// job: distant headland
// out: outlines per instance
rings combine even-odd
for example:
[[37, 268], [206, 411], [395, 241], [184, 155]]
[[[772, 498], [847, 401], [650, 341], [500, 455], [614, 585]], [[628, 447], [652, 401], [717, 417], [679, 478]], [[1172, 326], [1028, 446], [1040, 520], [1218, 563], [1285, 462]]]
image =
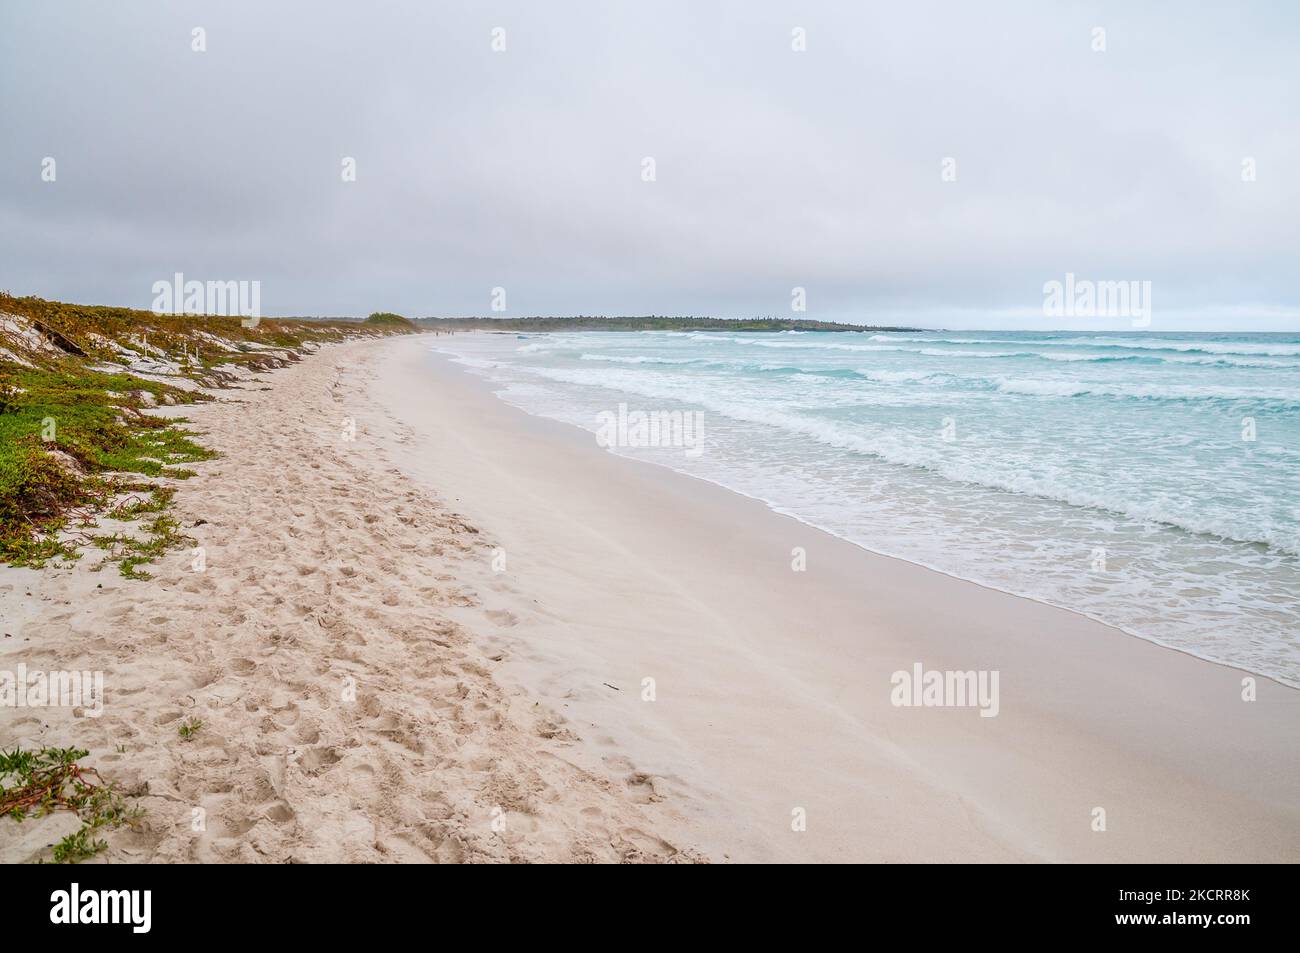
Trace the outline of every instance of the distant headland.
[[416, 319], [416, 324], [426, 328], [441, 330], [486, 330], [511, 332], [584, 331], [723, 331], [770, 332], [793, 331], [850, 332], [911, 332], [923, 329], [897, 326], [868, 326], [816, 320], [771, 318], [733, 319], [701, 317], [631, 316], [573, 316], [555, 317], [489, 318], [485, 317], [431, 318]]

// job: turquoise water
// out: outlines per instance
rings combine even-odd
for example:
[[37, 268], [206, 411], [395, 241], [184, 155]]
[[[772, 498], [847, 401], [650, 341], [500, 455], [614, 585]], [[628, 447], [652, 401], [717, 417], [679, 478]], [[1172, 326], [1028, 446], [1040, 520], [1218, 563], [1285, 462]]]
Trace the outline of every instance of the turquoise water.
[[494, 382], [501, 397], [531, 412], [598, 431], [603, 411], [697, 411], [702, 436], [698, 446], [616, 447], [614, 451], [669, 466], [766, 501], [774, 508], [871, 549], [995, 587], [1079, 611], [1155, 641], [1300, 686], [1300, 334], [929, 332], [917, 333], [563, 333], [540, 335], [477, 334], [443, 338], [435, 345]]

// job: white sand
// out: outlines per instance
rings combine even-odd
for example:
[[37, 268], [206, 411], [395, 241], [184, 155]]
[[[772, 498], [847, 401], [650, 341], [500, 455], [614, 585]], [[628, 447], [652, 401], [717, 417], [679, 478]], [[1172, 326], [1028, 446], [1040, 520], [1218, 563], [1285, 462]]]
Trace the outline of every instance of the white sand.
[[[0, 747], [78, 746], [92, 751], [87, 761], [146, 811], [139, 831], [109, 831], [103, 861], [580, 861], [677, 860], [694, 858], [650, 834], [656, 819], [623, 786], [575, 767], [565, 759], [572, 743], [552, 712], [498, 682], [489, 642], [459, 624], [456, 617], [494, 628], [458, 571], [482, 549], [477, 531], [416, 485], [382, 465], [382, 449], [362, 425], [354, 442], [341, 440], [347, 415], [365, 416], [371, 407], [346, 389], [342, 375], [360, 355], [377, 353], [365, 343], [334, 346], [245, 390], [220, 392], [227, 402], [184, 410], [223, 458], [194, 466], [201, 475], [178, 484], [176, 515], [205, 552], [206, 570], [194, 573], [190, 551], [173, 552], [152, 567], [152, 582], [125, 581], [91, 550], [75, 570], [0, 570], [0, 669], [103, 671], [105, 699], [101, 718], [66, 708], [0, 708]], [[32, 861], [79, 824], [65, 813], [20, 824], [0, 818], [0, 861]], [[177, 728], [193, 717], [204, 725], [191, 741], [182, 740]]]
[[[1241, 701], [1241, 672], [1155, 646], [1075, 615], [865, 552], [723, 489], [598, 449], [591, 434], [511, 409], [462, 369], [428, 353], [429, 337], [335, 346], [234, 396], [246, 401], [186, 410], [224, 454], [180, 487], [177, 514], [206, 551], [207, 571], [195, 574], [184, 551], [160, 560], [152, 583], [125, 582], [116, 573], [0, 571], [0, 667], [103, 669], [107, 700], [99, 720], [56, 709], [0, 711], [0, 745], [75, 744], [92, 749], [91, 763], [143, 796], [144, 829], [111, 834], [108, 860], [132, 860], [934, 860], [1233, 861], [1300, 859], [1300, 693], [1259, 678], [1257, 702]], [[999, 670], [1000, 713], [891, 706], [890, 674], [921, 661], [928, 669]], [[0, 860], [24, 860], [67, 829], [45, 822], [0, 837]], [[194, 741], [181, 741], [176, 727], [190, 715], [205, 722]], [[808, 550], [807, 572], [790, 571], [794, 546]], [[192, 831], [193, 808], [206, 809], [206, 831]], [[655, 679], [656, 700], [642, 701], [642, 679]], [[791, 830], [794, 809], [806, 812], [807, 831]], [[356, 421], [356, 441], [341, 440], [346, 417]], [[1096, 807], [1106, 810], [1106, 831], [1091, 829]]]

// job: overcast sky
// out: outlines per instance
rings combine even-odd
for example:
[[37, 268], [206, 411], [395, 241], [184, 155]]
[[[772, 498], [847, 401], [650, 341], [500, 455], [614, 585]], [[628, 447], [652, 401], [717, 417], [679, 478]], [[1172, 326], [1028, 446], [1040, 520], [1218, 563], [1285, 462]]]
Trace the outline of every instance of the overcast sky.
[[[806, 288], [807, 317], [954, 327], [1106, 327], [1107, 321], [1043, 317], [1043, 283], [1074, 273], [1078, 279], [1151, 281], [1152, 328], [1300, 329], [1300, 3], [838, 2], [324, 2], [138, 2], [6, 0], [0, 8], [0, 289], [72, 301], [149, 307], [159, 279], [260, 280], [263, 313], [347, 315], [387, 309], [415, 316], [490, 314], [493, 288], [506, 289], [506, 315], [589, 314], [791, 315], [792, 288]], [[356, 182], [342, 181], [343, 157], [356, 159]], [[194, 28], [205, 30], [206, 52], [192, 50]], [[41, 179], [46, 156], [56, 160], [54, 182]], [[792, 50], [794, 28], [805, 30], [806, 51]], [[944, 159], [955, 159], [956, 181], [944, 181]], [[1242, 181], [1244, 159], [1253, 159], [1256, 181]], [[655, 181], [643, 180], [644, 158], [654, 158]], [[496, 27], [504, 30], [505, 51], [492, 49]]]

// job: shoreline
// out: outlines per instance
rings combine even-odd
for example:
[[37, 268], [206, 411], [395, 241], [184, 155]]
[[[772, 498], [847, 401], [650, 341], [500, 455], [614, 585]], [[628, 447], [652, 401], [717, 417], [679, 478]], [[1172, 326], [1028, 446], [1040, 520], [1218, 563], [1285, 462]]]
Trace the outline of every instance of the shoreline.
[[[773, 514], [790, 518], [807, 527], [851, 544], [873, 555], [896, 560], [992, 591], [1068, 612], [1151, 644], [1282, 686], [1300, 691], [1300, 676], [1264, 671], [1257, 661], [1232, 659], [1212, 654], [1117, 621], [1082, 607], [1012, 587], [1012, 583], [1001, 584], [917, 557], [881, 548], [805, 516], [773, 500], [660, 459], [639, 457], [616, 448], [609, 448], [611, 452], [637, 462], [654, 465], [679, 475], [711, 485], [762, 504]], [[492, 395], [530, 416], [571, 427], [585, 435], [592, 433], [579, 425], [563, 419], [534, 411], [501, 395], [498, 383], [472, 369], [473, 361], [463, 362], [459, 352], [435, 346], [434, 351], [474, 379], [483, 380]], [[1212, 536], [1216, 534], [1190, 529], [1182, 525], [1155, 520], [1163, 528], [1172, 528], [1186, 534]], [[518, 337], [514, 332], [478, 330], [472, 333]], [[538, 337], [557, 332], [534, 332], [530, 337]], [[1051, 503], [1065, 502], [1052, 498]]]
[[[768, 560], [760, 580], [753, 581], [751, 589], [779, 585], [798, 574], [789, 573], [789, 539], [808, 536], [835, 561], [857, 569], [840, 569], [822, 590], [836, 605], [835, 626], [858, 628], [859, 638], [838, 637], [836, 646], [820, 646], [817, 654], [833, 656], [837, 648], [847, 655], [863, 651], [862, 641], [880, 640], [911, 655], [899, 657], [898, 670], [941, 651], [948, 656], [965, 654], [953, 633], [908, 633], [918, 640], [900, 648], [898, 630], [925, 629], [925, 623], [917, 619], [918, 608], [936, 597], [954, 600], [984, 614], [979, 627], [995, 645], [968, 646], [970, 654], [1015, 659], [1017, 654], [1032, 656], [1029, 662], [1003, 664], [1004, 715], [986, 722], [1003, 724], [1014, 683], [1007, 676], [1019, 668], [1041, 683], [1057, 683], [1061, 675], [1050, 668], [1087, 661], [1078, 686], [1062, 692], [1068, 703], [1039, 688], [1022, 701], [1037, 710], [999, 742], [991, 745], [988, 739], [963, 737], [980, 730], [964, 723], [958, 732], [949, 732], [953, 725], [921, 725], [939, 712], [889, 708], [877, 699], [869, 704], [857, 702], [842, 713], [879, 739], [894, 740], [901, 726], [896, 716], [907, 712], [918, 723], [905, 733], [915, 735], [903, 755], [962, 740], [986, 743], [988, 749], [978, 755], [991, 761], [1008, 758], [1008, 747], [1022, 751], [1020, 764], [1013, 757], [1007, 775], [1015, 775], [1041, 795], [1050, 784], [1051, 771], [1034, 765], [1022, 754], [1027, 749], [1052, 749], [1069, 737], [1097, 745], [1085, 757], [1057, 758], [1060, 771], [1109, 768], [1109, 789], [1122, 792], [1122, 811], [1148, 813], [1158, 807], [1135, 799], [1139, 787], [1167, 785], [1191, 795], [1194, 790], [1208, 797], [1224, 797], [1222, 776], [1245, 769], [1248, 760], [1233, 752], [1236, 742], [1226, 721], [1254, 734], [1266, 725], [1263, 749], [1271, 752], [1273, 764], [1263, 770], [1275, 780], [1284, 779], [1283, 790], [1243, 790], [1241, 786], [1216, 809], [1190, 812], [1186, 823], [1205, 823], [1214, 815], [1221, 822], [1235, 796], [1269, 805], [1254, 822], [1270, 830], [1274, 845], [1253, 845], [1245, 855], [1293, 859], [1300, 856], [1300, 821], [1287, 793], [1300, 792], [1300, 782], [1288, 747], [1300, 710], [1300, 693], [1283, 684], [1259, 675], [1259, 701], [1249, 704], [1240, 700], [1240, 678], [1250, 673], [1138, 637], [1075, 612], [951, 576], [895, 557], [880, 555], [770, 508], [766, 503], [665, 467], [642, 467], [643, 462], [599, 449], [588, 432], [558, 421], [533, 415], [494, 396], [490, 382], [471, 374], [444, 355], [429, 355], [423, 362], [425, 380], [417, 380], [416, 358], [392, 359], [387, 364], [403, 363], [388, 372], [400, 384], [390, 383], [386, 401], [390, 412], [399, 412], [402, 399], [420, 401], [426, 418], [453, 419], [469, 433], [476, 434], [471, 444], [485, 455], [491, 451], [490, 442], [499, 440], [501, 459], [509, 459], [533, 472], [538, 451], [552, 457], [566, 456], [569, 466], [598, 472], [601, 476], [575, 477], [588, 497], [600, 494], [636, 499], [649, 506], [659, 503], [663, 521], [683, 521], [680, 510], [706, 521], [710, 510], [736, 515], [731, 524], [716, 518], [715, 533], [744, 530], [761, 523], [763, 539], [782, 538], [783, 547]], [[1132, 841], [1121, 846], [1089, 829], [1086, 809], [1081, 815], [1080, 831], [1068, 831], [1057, 811], [1046, 811], [1030, 824], [1013, 812], [989, 811], [1013, 816], [983, 818], [990, 828], [1019, 828], [1013, 836], [992, 838], [1001, 843], [983, 843], [987, 859], [1135, 860], [1231, 858], [1242, 857], [1210, 835], [1204, 842], [1179, 842], [1178, 825], [1159, 825], [1144, 835], [1126, 831]], [[449, 447], [466, 448], [444, 432], [438, 436], [444, 462], [436, 479], [451, 495], [464, 494], [457, 503], [489, 525], [519, 517], [519, 506], [507, 511], [498, 502], [507, 495], [503, 485], [496, 485], [496, 498], [488, 499], [486, 466], [471, 474], [453, 473], [447, 462], [459, 457]], [[951, 787], [957, 802], [978, 800], [975, 790], [963, 786], [973, 782], [990, 801], [996, 801], [1017, 785], [982, 778], [978, 763], [967, 763], [958, 771], [927, 754], [905, 782], [916, 782], [919, 774], [939, 788]], [[891, 634], [878, 608], [864, 607], [852, 593], [861, 587], [860, 576], [883, 572], [917, 594], [909, 605], [891, 606], [889, 615], [898, 628]], [[1127, 741], [1135, 726], [1143, 725], [1147, 707], [1133, 675], [1121, 671], [1127, 666], [1152, 683], [1152, 700], [1165, 700], [1193, 722], [1207, 722], [1208, 738], [1167, 715], [1160, 719], [1159, 741]], [[762, 859], [832, 859], [876, 857], [863, 842], [843, 852], [751, 846]], [[548, 479], [539, 487], [517, 487], [541, 493], [547, 507], [569, 504], [560, 482]], [[936, 859], [952, 855], [939, 844], [922, 845], [908, 859]], [[655, 761], [654, 745], [643, 745], [639, 753], [650, 763], [674, 775], [671, 758]], [[535, 689], [558, 675], [524, 671], [517, 676]], [[691, 542], [679, 545], [685, 552], [709, 544], [676, 525], [673, 529]], [[699, 598], [713, 614], [738, 608], [725, 600]], [[586, 720], [602, 726], [614, 717], [597, 704]], [[816, 691], [823, 689], [827, 670], [836, 670], [824, 657], [817, 664]], [[574, 646], [571, 641], [562, 647], [568, 658], [593, 653], [590, 644]], [[723, 692], [715, 700], [719, 720], [735, 715]], [[1186, 736], [1203, 741], [1216, 751], [1210, 756], [1198, 755]], [[790, 652], [789, 639], [762, 644], [764, 653], [775, 647], [782, 653]], [[601, 644], [596, 651], [607, 652], [606, 665], [626, 649]], [[419, 478], [420, 461], [409, 459], [399, 466]], [[635, 533], [653, 533], [654, 520], [635, 522]], [[624, 596], [650, 602], [654, 597], [633, 587]], [[741, 848], [719, 843], [721, 851], [754, 859]], [[563, 598], [567, 583], [552, 586], [548, 596]], [[1034, 637], [1034, 626], [1059, 633], [1051, 638]], [[1152, 757], [1166, 761], [1159, 771], [1142, 765]], [[954, 667], [961, 670], [984, 667], [998, 669], [999, 665], [968, 665], [965, 659]], [[780, 617], [779, 599], [773, 599], [764, 608]], [[1019, 630], [994, 637], [990, 631], [999, 627]], [[783, 600], [797, 606], [799, 596], [787, 591]], [[845, 749], [832, 744], [825, 753], [842, 756]], [[876, 668], [875, 675], [887, 687], [887, 673]], [[1241, 747], [1258, 748], [1261, 744], [1242, 739]], [[1069, 730], [1057, 730], [1052, 724], [1063, 719]], [[775, 835], [777, 821], [769, 816], [770, 833]], [[1206, 709], [1214, 709], [1218, 723], [1205, 715]], [[1197, 771], [1186, 777], [1188, 763], [1195, 763]], [[409, 416], [403, 424], [418, 427], [418, 421]], [[615, 500], [602, 500], [607, 506], [618, 508]], [[430, 433], [419, 433], [413, 440], [432, 437]], [[812, 568], [815, 555], [809, 546], [809, 564]], [[933, 808], [941, 815], [943, 798]], [[1118, 703], [1122, 713], [1107, 712]], [[1060, 636], [1059, 630], [1070, 634], [1072, 641]], [[613, 490], [612, 484], [633, 483]], [[957, 717], [966, 713], [942, 712]], [[635, 749], [635, 743], [619, 741]], [[654, 498], [657, 489], [664, 499]], [[800, 688], [808, 690], [806, 678]]]
[[[913, 558], [873, 547], [783, 508], [776, 502], [701, 475], [677, 468], [657, 460], [641, 459], [612, 450], [615, 454], [642, 464], [660, 467], [680, 476], [710, 485], [761, 504], [774, 515], [790, 519], [812, 530], [845, 542], [875, 556], [900, 561], [925, 570], [991, 591], [1070, 613], [1141, 641], [1215, 665], [1271, 682], [1278, 686], [1300, 691], [1300, 684], [1292, 684], [1284, 679], [1205, 655], [1184, 647], [1167, 643], [1155, 637], [1105, 619], [1079, 608], [1057, 603], [1044, 598], [1006, 588]], [[493, 382], [475, 375], [469, 375], [484, 382], [493, 397], [534, 418], [568, 426], [585, 435], [591, 433], [574, 424], [533, 411], [507, 400], [492, 390]], [[470, 373], [455, 358], [455, 352], [433, 349], [461, 372]], [[513, 332], [478, 331], [485, 334], [508, 334], [513, 337]]]

